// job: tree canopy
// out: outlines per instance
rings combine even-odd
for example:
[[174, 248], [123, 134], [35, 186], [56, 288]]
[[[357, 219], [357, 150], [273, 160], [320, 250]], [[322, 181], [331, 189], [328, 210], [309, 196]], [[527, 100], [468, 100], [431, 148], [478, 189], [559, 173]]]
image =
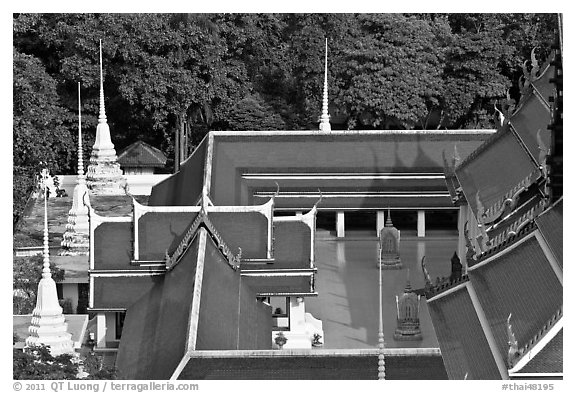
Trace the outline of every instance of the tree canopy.
[[14, 219], [15, 223], [32, 185], [31, 173], [37, 173], [40, 165], [48, 165], [52, 173], [73, 174], [76, 164], [77, 81], [82, 83], [83, 128], [86, 148], [90, 149], [97, 125], [99, 84], [98, 49], [102, 39], [106, 112], [115, 146], [119, 151], [139, 138], [161, 149], [169, 157], [174, 157], [176, 136], [185, 131], [190, 152], [209, 130], [316, 129], [320, 113], [324, 67], [324, 41], [328, 38], [329, 98], [332, 129], [380, 129], [479, 128], [492, 127], [493, 104], [508, 93], [517, 98], [516, 82], [521, 73], [521, 66], [535, 46], [539, 59], [545, 59], [553, 42], [556, 14], [117, 14], [15, 14], [13, 18], [14, 126]]

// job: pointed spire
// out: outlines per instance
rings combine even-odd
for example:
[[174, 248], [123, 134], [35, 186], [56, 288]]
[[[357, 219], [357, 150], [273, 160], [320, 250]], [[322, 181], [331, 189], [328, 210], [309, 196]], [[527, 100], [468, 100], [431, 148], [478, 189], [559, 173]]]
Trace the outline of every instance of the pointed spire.
[[391, 215], [390, 208], [388, 208], [388, 213], [385, 225], [387, 227], [393, 227], [393, 224], [391, 219]]
[[[84, 202], [84, 196], [89, 193], [86, 183], [86, 176], [84, 175], [83, 160], [82, 134], [81, 125], [81, 109], [80, 82], [78, 82], [78, 170], [77, 183], [73, 192], [73, 200], [72, 207], [68, 214], [68, 223], [61, 243], [62, 249], [59, 254], [62, 255], [88, 255], [89, 249], [89, 218], [88, 207]], [[89, 206], [89, 198], [87, 198]]]
[[48, 170], [44, 169], [41, 173], [44, 196], [44, 240], [42, 277], [38, 285], [38, 287], [35, 310], [33, 310], [31, 322], [29, 329], [30, 336], [26, 340], [26, 346], [32, 346], [45, 345], [50, 347], [51, 355], [56, 356], [65, 353], [73, 353], [73, 344], [71, 338], [71, 334], [67, 332], [67, 324], [62, 313], [62, 309], [59, 305], [56, 288], [56, 284], [52, 277], [50, 269], [49, 250], [49, 240], [47, 210], [47, 188]]
[[100, 97], [99, 104], [100, 104], [99, 111], [100, 109], [99, 118], [99, 123], [106, 123], [107, 121], [106, 115], [105, 113], [104, 96], [103, 81], [102, 48], [102, 40], [99, 40], [100, 45], [99, 46], [99, 58], [100, 80]]
[[331, 131], [331, 126], [329, 121], [330, 117], [328, 113], [328, 84], [327, 79], [328, 75], [327, 66], [327, 58], [328, 48], [327, 39], [326, 37], [325, 58], [324, 86], [323, 94], [322, 111], [320, 125], [319, 127], [320, 131], [329, 132]]
[[90, 162], [87, 173], [87, 185], [94, 194], [115, 195], [124, 195], [122, 171], [117, 161], [116, 151], [111, 140], [110, 131], [105, 111], [103, 81], [102, 43], [100, 39], [99, 59], [100, 81], [99, 101], [100, 107], [96, 136], [91, 155]]
[[85, 177], [83, 161], [83, 151], [82, 141], [81, 118], [81, 99], [80, 82], [78, 82], [78, 183], [85, 183]]

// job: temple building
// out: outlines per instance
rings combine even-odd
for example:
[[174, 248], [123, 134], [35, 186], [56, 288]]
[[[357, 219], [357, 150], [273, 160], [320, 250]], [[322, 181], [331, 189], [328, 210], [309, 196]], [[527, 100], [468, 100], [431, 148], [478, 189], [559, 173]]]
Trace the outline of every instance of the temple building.
[[125, 148], [118, 156], [118, 160], [117, 160], [121, 167], [124, 175], [153, 175], [157, 170], [165, 167], [167, 159], [163, 152], [156, 148], [144, 142], [139, 140]]
[[562, 86], [562, 60], [560, 48], [555, 48], [546, 65], [539, 67], [533, 52], [530, 72], [525, 66], [522, 96], [517, 106], [505, 108], [498, 131], [467, 157], [447, 171], [447, 184], [465, 222], [459, 233], [467, 249], [460, 274], [453, 269], [453, 276], [426, 291], [427, 301], [448, 375], [452, 379], [554, 379], [563, 377], [562, 345], [563, 341], [563, 261], [562, 128], [563, 91]]
[[[104, 110], [103, 81], [100, 87], [100, 117], [86, 182], [88, 193], [71, 191], [83, 181], [83, 167], [66, 186], [75, 197], [50, 198], [53, 253], [61, 253], [55, 263], [70, 264], [79, 281], [75, 306], [95, 315], [93, 326], [97, 351], [116, 352], [120, 379], [277, 378], [282, 379], [341, 378], [374, 379], [381, 375], [389, 379], [498, 378], [528, 375], [536, 355], [546, 364], [562, 342], [562, 267], [561, 236], [562, 194], [555, 178], [561, 134], [547, 132], [549, 114], [561, 112], [561, 98], [549, 106], [541, 99], [555, 88], [546, 80], [560, 69], [552, 65], [528, 81], [526, 93], [517, 110], [509, 112], [507, 120], [496, 130], [404, 130], [332, 131], [329, 122], [326, 71], [319, 131], [210, 131], [174, 175], [133, 174], [131, 162], [166, 162], [152, 147], [136, 142], [116, 158]], [[16, 236], [22, 253], [34, 253], [39, 249], [37, 214], [41, 202], [32, 199]], [[85, 209], [89, 218], [88, 253], [62, 253], [71, 238], [74, 202]], [[383, 306], [377, 307], [377, 268], [382, 267]], [[435, 235], [438, 217], [448, 217], [447, 230]], [[359, 236], [353, 226], [368, 220], [371, 227]], [[274, 341], [279, 335], [287, 339], [282, 346]], [[377, 333], [379, 310], [384, 321]], [[424, 278], [414, 268], [421, 262]], [[505, 164], [509, 159], [518, 160], [513, 166]]]

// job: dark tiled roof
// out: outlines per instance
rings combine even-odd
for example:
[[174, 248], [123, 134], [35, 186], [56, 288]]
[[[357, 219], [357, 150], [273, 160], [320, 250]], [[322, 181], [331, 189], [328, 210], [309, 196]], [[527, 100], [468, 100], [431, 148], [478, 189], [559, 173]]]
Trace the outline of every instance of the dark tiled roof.
[[[253, 204], [260, 203], [254, 200], [259, 191], [275, 190], [275, 178], [254, 183], [244, 178], [246, 174], [277, 173], [307, 174], [312, 173], [339, 173], [350, 174], [379, 172], [384, 174], [413, 173], [443, 173], [442, 152], [457, 145], [462, 158], [470, 153], [488, 137], [489, 132], [426, 132], [362, 131], [325, 134], [291, 131], [277, 132], [211, 132], [183, 166], [180, 172], [153, 188], [150, 205], [186, 205], [191, 200], [197, 200], [202, 188], [205, 168], [211, 165], [211, 184], [210, 194], [215, 204], [224, 206]], [[368, 181], [356, 179], [342, 183], [335, 191], [370, 191], [387, 187], [398, 191], [397, 183], [399, 179]], [[280, 179], [281, 192], [310, 189], [317, 193], [318, 184], [307, 185], [309, 180], [298, 180], [294, 184]], [[434, 206], [452, 206], [443, 179], [432, 180], [433, 191], [441, 191], [446, 195], [439, 201], [433, 200]], [[300, 207], [311, 208], [316, 198], [300, 198]], [[406, 190], [416, 192], [424, 180], [410, 181]], [[288, 208], [291, 201], [282, 197], [277, 199], [277, 207]], [[354, 198], [354, 206], [369, 202], [375, 198]], [[387, 200], [394, 201], [398, 196], [387, 195]], [[330, 179], [331, 184], [339, 180]], [[206, 151], [212, 151], [208, 157]]]
[[551, 208], [536, 218], [536, 223], [545, 240], [552, 251], [561, 267], [563, 266], [563, 199], [558, 200]]
[[309, 226], [302, 222], [274, 222], [274, 264], [269, 267], [276, 268], [310, 268], [311, 246], [311, 231]]
[[563, 300], [562, 285], [553, 271], [536, 238], [532, 237], [485, 264], [467, 272], [477, 294], [503, 359], [507, 358], [508, 348], [506, 322], [508, 316], [512, 313], [511, 324], [520, 348], [528, 343], [541, 328], [546, 325], [550, 317], [550, 311], [559, 309], [562, 305]]
[[163, 275], [146, 275], [140, 276], [94, 277], [93, 291], [94, 295], [93, 304], [93, 309], [116, 309], [121, 308], [125, 309], [129, 307], [154, 287], [154, 285], [163, 280]]
[[[200, 227], [179, 263], [158, 280], [139, 300], [128, 308], [117, 361], [120, 377], [128, 379], [169, 379], [187, 351], [187, 345], [191, 349], [234, 349], [245, 345], [249, 349], [265, 349], [271, 347], [271, 314], [269, 306], [257, 302], [255, 294], [240, 280], [239, 273], [229, 268], [228, 263], [208, 235], [205, 228]], [[239, 335], [239, 326], [246, 330]]]
[[[356, 355], [334, 355], [310, 356], [297, 355], [250, 357], [205, 357], [192, 358], [184, 369], [179, 379], [192, 380], [200, 379], [239, 380], [377, 380], [378, 358], [376, 354]], [[399, 355], [387, 354], [385, 357], [386, 379], [393, 380], [444, 380], [448, 378], [440, 355]]]
[[165, 212], [161, 213], [155, 212], [147, 212], [138, 219], [138, 236], [139, 260], [164, 260], [166, 250], [171, 253], [176, 249], [188, 227], [194, 220], [198, 214], [193, 212], [183, 213]]
[[[472, 211], [476, 216], [478, 211], [477, 200], [477, 194], [487, 214], [490, 209], [497, 208], [523, 184], [527, 186], [537, 179], [540, 173], [537, 166], [513, 132], [504, 128], [500, 130], [473, 153], [456, 168], [456, 175]], [[515, 165], [510, 165], [511, 161]]]
[[163, 152], [156, 148], [142, 141], [137, 141], [124, 149], [118, 156], [118, 161], [122, 167], [164, 167], [166, 163], [167, 159]]
[[563, 329], [561, 329], [552, 340], [529, 361], [518, 373], [559, 373], [563, 372]]
[[469, 379], [501, 379], [500, 374], [468, 292], [466, 288], [462, 288], [439, 298], [428, 301], [428, 307], [435, 329], [449, 379], [464, 379], [467, 373]]

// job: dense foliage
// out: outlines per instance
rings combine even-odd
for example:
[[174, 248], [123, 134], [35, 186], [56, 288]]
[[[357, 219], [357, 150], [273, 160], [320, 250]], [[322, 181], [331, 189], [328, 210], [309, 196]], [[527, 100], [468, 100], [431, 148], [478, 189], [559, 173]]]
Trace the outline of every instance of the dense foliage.
[[33, 183], [30, 174], [47, 164], [52, 173], [74, 173], [77, 107], [76, 82], [82, 82], [83, 131], [88, 151], [96, 129], [99, 84], [98, 45], [102, 38], [107, 118], [118, 151], [139, 138], [160, 148], [170, 157], [174, 157], [176, 135], [185, 134], [185, 151], [190, 151], [209, 130], [317, 129], [320, 112], [324, 65], [324, 39], [329, 38], [329, 88], [332, 129], [384, 129], [477, 128], [491, 127], [495, 101], [510, 94], [517, 98], [516, 82], [521, 73], [521, 66], [534, 46], [541, 61], [546, 58], [554, 36], [556, 14], [201, 14], [15, 14], [13, 19], [14, 39], [14, 220], [15, 224]]
[[13, 379], [18, 380], [72, 380], [76, 379], [105, 380], [116, 379], [116, 371], [114, 367], [107, 366], [103, 361], [102, 357], [90, 352], [83, 355], [77, 355], [65, 354], [57, 356], [52, 356], [47, 346], [37, 347], [27, 348], [23, 350], [13, 349]]
[[[13, 263], [13, 314], [18, 315], [27, 314], [31, 314], [36, 305], [36, 296], [39, 283], [42, 277], [43, 261], [42, 256], [38, 255], [39, 256], [14, 258]], [[65, 271], [52, 263], [51, 268], [52, 279], [56, 282], [63, 282]]]

